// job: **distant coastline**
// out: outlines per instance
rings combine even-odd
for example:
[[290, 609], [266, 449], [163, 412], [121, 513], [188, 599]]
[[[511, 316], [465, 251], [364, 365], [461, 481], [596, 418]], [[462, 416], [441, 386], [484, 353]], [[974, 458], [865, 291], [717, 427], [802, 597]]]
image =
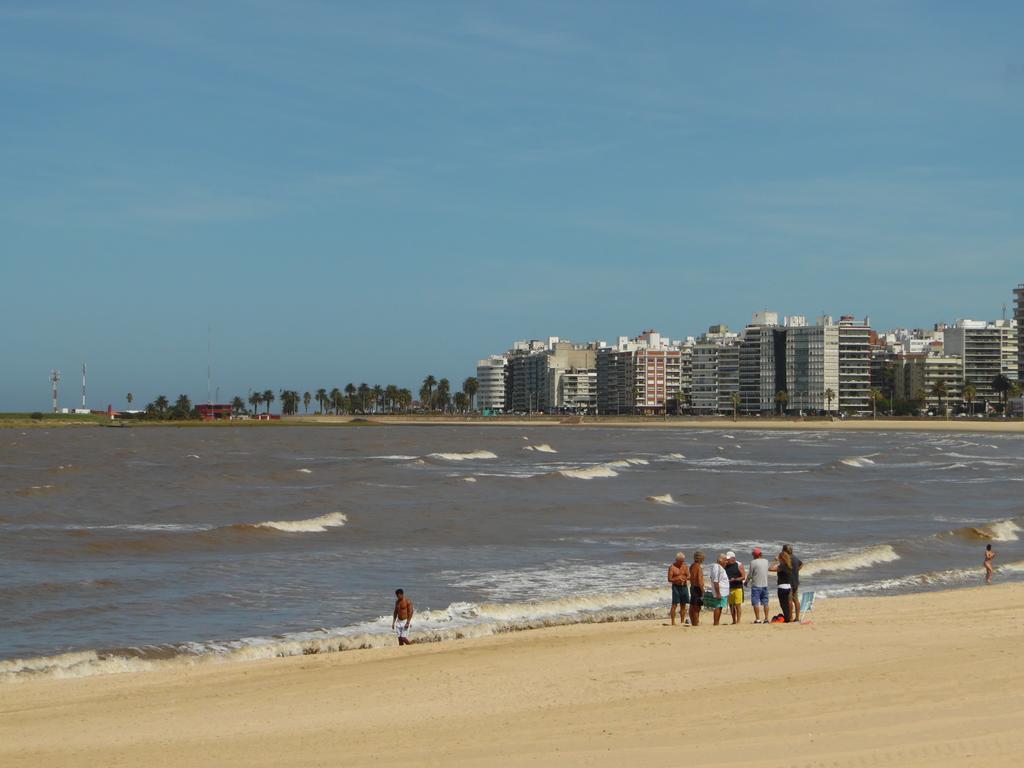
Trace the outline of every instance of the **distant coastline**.
[[118, 421], [99, 414], [46, 414], [41, 420], [26, 413], [0, 413], [0, 428], [128, 427], [133, 428], [186, 427], [232, 428], [237, 427], [255, 428], [259, 427], [276, 428], [292, 426], [321, 427], [398, 426], [477, 426], [525, 428], [546, 427], [686, 429], [731, 431], [740, 430], [832, 430], [879, 431], [985, 432], [1024, 433], [1024, 421], [1013, 419], [948, 419], [909, 417], [905, 418], [851, 419], [830, 418], [742, 417], [735, 420], [728, 417], [677, 417], [607, 416], [568, 417], [541, 415], [533, 417], [501, 416], [489, 417], [415, 414], [395, 415], [340, 416], [315, 414], [288, 416], [272, 421], [248, 419], [209, 422], [198, 420], [172, 421]]

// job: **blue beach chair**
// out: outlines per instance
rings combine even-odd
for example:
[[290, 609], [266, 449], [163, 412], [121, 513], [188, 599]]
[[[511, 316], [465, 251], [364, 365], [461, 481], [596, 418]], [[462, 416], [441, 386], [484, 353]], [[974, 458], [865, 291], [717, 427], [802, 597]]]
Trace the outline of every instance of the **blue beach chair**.
[[812, 590], [811, 592], [806, 592], [801, 594], [800, 612], [802, 625], [803, 624], [813, 623], [805, 618], [813, 609], [815, 594]]

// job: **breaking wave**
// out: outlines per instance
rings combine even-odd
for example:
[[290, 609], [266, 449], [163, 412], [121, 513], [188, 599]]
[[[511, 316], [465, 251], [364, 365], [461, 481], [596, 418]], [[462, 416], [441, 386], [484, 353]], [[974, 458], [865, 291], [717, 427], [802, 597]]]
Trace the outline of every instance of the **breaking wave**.
[[[175, 665], [184, 666], [307, 655], [391, 646], [395, 644], [394, 634], [390, 630], [391, 616], [382, 616], [373, 621], [339, 628], [225, 642], [192, 643], [179, 646], [75, 652], [46, 657], [0, 661], [0, 682], [8, 683], [40, 678], [74, 678], [118, 673], [151, 671]], [[638, 589], [629, 591], [556, 599], [537, 602], [499, 604], [453, 603], [444, 610], [417, 612], [410, 637], [414, 642], [425, 643], [485, 636], [538, 628], [581, 623], [596, 623], [650, 619], [664, 615], [664, 589]]]
[[872, 459], [866, 456], [857, 456], [853, 457], [842, 458], [838, 463], [851, 467], [862, 468], [874, 465], [875, 463]]
[[965, 526], [946, 533], [939, 536], [951, 536], [974, 541], [986, 541], [1009, 542], [1019, 540], [1019, 535], [1023, 530], [1013, 518], [976, 526]]
[[616, 460], [586, 467], [576, 467], [557, 470], [555, 474], [570, 478], [587, 480], [592, 479], [617, 477], [619, 473], [617, 470], [625, 469], [635, 466], [649, 465], [649, 460], [633, 459]]
[[441, 452], [428, 454], [427, 458], [449, 461], [484, 460], [498, 458], [496, 454], [490, 451], [484, 450], [478, 450], [474, 451], [461, 453], [455, 452]]
[[805, 564], [801, 570], [801, 574], [808, 576], [821, 573], [856, 570], [878, 564], [892, 562], [901, 558], [891, 545], [883, 544], [852, 552], [840, 553], [832, 556], [811, 561]]
[[268, 528], [286, 532], [304, 533], [309, 532], [325, 532], [328, 528], [344, 526], [347, 521], [347, 516], [339, 512], [325, 514], [318, 517], [293, 521], [269, 521], [255, 524], [251, 527], [258, 528]]
[[659, 504], [668, 505], [675, 505], [677, 503], [671, 494], [666, 494], [662, 495], [655, 495], [647, 496], [645, 500], [648, 501]]
[[559, 452], [548, 444], [540, 444], [538, 445], [528, 445], [523, 447], [523, 450], [533, 451], [545, 453], [549, 453], [553, 454]]

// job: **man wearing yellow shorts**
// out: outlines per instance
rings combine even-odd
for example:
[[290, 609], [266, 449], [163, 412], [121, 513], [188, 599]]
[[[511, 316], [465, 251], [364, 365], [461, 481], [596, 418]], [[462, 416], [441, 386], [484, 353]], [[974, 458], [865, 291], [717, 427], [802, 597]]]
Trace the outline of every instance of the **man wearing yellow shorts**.
[[742, 564], [737, 562], [735, 552], [730, 551], [726, 553], [725, 571], [729, 579], [729, 588], [728, 601], [733, 625], [740, 623], [744, 593], [743, 585], [746, 578], [745, 571]]

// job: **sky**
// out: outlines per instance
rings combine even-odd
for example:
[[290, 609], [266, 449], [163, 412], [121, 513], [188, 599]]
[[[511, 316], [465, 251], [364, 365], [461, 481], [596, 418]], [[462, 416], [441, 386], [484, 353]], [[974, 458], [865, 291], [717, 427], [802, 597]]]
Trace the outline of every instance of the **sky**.
[[0, 373], [0, 411], [48, 409], [50, 369], [63, 370], [62, 405], [76, 405], [81, 363], [89, 364], [89, 405], [122, 407], [129, 390], [139, 406], [161, 394], [206, 401], [209, 340], [213, 386], [223, 399], [255, 389], [312, 389], [364, 382], [417, 387], [427, 373], [460, 383], [482, 358], [522, 338], [613, 339], [652, 328], [674, 338], [696, 335], [715, 322], [741, 328], [753, 311], [870, 316], [875, 327], [925, 327], [963, 317], [997, 319], [1023, 276], [1024, 5], [1019, 3], [901, 2], [434, 2], [63, 2], [0, 0]]

